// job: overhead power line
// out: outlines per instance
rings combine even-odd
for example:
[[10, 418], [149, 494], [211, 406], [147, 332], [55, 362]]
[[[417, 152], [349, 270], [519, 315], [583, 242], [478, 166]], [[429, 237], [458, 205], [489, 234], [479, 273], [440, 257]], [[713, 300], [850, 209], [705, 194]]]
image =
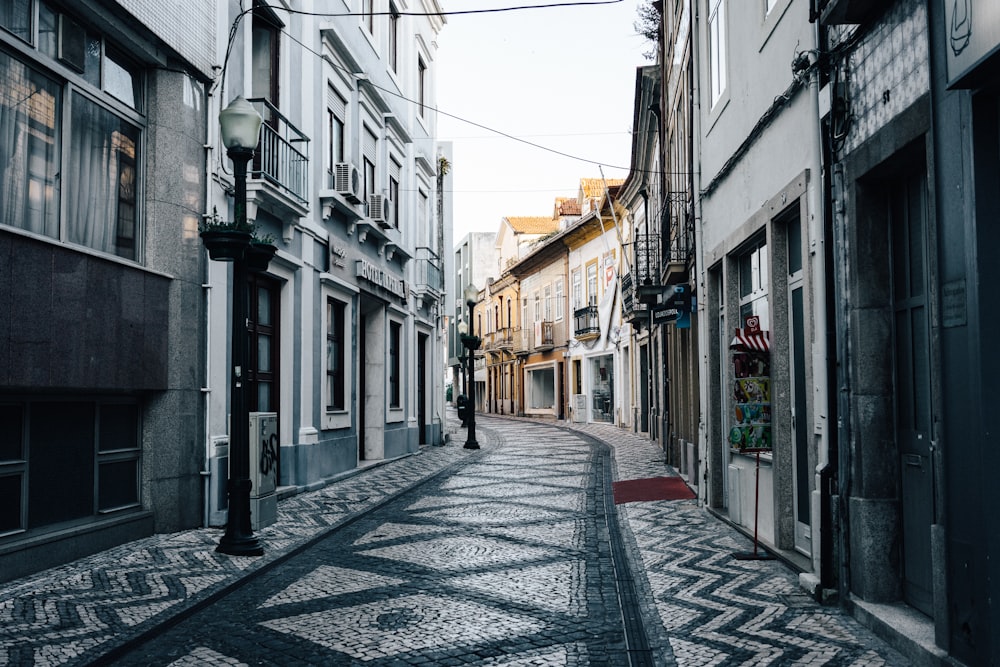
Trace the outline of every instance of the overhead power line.
[[[445, 111], [435, 106], [423, 105], [439, 114], [483, 130], [497, 136], [576, 161], [601, 167], [650, 174], [686, 175], [687, 172], [665, 172], [649, 169], [634, 169], [630, 166], [615, 165], [604, 161], [590, 159], [555, 149], [454, 114]], [[438, 13], [430, 12], [395, 12], [399, 15], [426, 16], [487, 13], [568, 7], [620, 4], [623, 0], [593, 0], [591, 1], [524, 5], [472, 10], [459, 10]], [[281, 31], [291, 40], [316, 57], [326, 62], [333, 68], [352, 76], [357, 74], [327, 59], [320, 53], [298, 39], [283, 28]], [[220, 79], [224, 78], [239, 22], [255, 9], [251, 8], [241, 11], [235, 18], [230, 31], [230, 37]], [[281, 8], [285, 12], [303, 15], [331, 17], [356, 16], [366, 16], [372, 13], [346, 12], [342, 13], [314, 12]], [[379, 85], [368, 78], [367, 84], [383, 93], [415, 105], [420, 103], [396, 91]], [[393, 12], [379, 12], [374, 15], [391, 15]]]

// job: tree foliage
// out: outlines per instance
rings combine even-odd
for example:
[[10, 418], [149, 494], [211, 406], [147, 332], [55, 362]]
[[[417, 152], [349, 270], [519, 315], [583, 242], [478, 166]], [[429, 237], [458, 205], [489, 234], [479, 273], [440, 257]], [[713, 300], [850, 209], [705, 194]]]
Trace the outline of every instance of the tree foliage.
[[649, 43], [651, 48], [642, 55], [649, 60], [656, 61], [662, 32], [662, 0], [644, 0], [637, 6], [637, 19], [634, 23], [634, 28], [639, 36], [643, 37]]

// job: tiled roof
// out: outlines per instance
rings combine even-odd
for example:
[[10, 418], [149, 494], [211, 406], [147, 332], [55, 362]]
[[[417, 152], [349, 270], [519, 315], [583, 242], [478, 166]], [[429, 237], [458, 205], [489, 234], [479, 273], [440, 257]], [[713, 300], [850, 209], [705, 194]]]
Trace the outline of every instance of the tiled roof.
[[547, 234], [552, 233], [558, 230], [558, 221], [550, 217], [540, 216], [512, 216], [504, 218], [516, 234]]
[[574, 198], [558, 197], [555, 202], [555, 217], [566, 216], [577, 216], [581, 215], [582, 211], [580, 203]]
[[[604, 193], [605, 180], [600, 178], [580, 178], [580, 192], [583, 198], [601, 197]], [[624, 179], [607, 179], [606, 181], [609, 188], [620, 186], [624, 183]]]

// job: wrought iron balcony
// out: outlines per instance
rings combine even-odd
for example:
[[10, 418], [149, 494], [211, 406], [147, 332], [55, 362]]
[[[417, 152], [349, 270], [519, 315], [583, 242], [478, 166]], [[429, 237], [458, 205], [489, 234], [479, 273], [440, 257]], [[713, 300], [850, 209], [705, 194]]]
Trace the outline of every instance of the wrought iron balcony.
[[665, 287], [688, 282], [694, 256], [694, 218], [691, 214], [691, 203], [685, 192], [672, 202], [671, 206], [664, 210], [664, 223], [668, 232], [666, 240], [668, 244], [664, 256], [663, 277], [662, 282]]
[[279, 191], [284, 195], [304, 204], [308, 201], [309, 138], [300, 131], [267, 100], [263, 98], [253, 98], [248, 100], [264, 118], [259, 146], [250, 170], [250, 178], [264, 181]]
[[553, 349], [555, 345], [554, 330], [553, 322], [549, 321], [535, 322], [533, 330], [533, 348], [537, 351], [543, 351]]
[[574, 335], [579, 340], [588, 340], [599, 337], [600, 333], [600, 326], [598, 308], [596, 305], [589, 305], [585, 307], [574, 310]]
[[622, 313], [625, 320], [632, 324], [644, 322], [648, 320], [650, 310], [648, 304], [644, 303], [640, 300], [637, 287], [634, 283], [633, 273], [623, 274], [621, 281], [622, 297]]

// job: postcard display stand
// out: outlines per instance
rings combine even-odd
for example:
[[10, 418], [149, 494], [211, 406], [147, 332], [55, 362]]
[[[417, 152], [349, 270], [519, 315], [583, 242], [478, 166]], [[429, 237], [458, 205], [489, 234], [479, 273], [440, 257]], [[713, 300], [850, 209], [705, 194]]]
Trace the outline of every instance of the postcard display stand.
[[752, 553], [738, 552], [732, 556], [739, 560], [769, 560], [773, 558], [769, 553], [760, 551], [758, 547], [759, 477], [761, 452], [770, 452], [772, 448], [771, 427], [771, 399], [769, 333], [751, 326], [746, 329], [738, 330], [731, 346], [734, 375], [733, 420], [729, 435], [730, 447], [742, 454], [755, 453], [755, 470], [754, 543]]

